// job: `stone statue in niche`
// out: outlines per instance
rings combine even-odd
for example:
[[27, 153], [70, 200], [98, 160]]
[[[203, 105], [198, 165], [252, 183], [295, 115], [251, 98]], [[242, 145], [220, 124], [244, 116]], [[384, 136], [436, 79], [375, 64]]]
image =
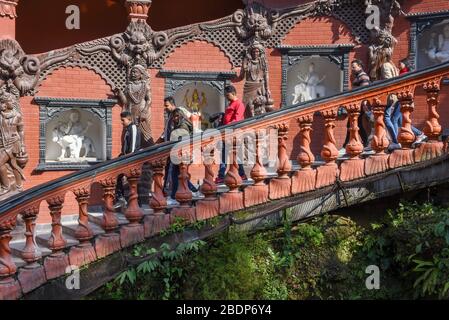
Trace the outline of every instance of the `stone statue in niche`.
[[117, 95], [123, 106], [124, 110], [131, 112], [135, 124], [138, 125], [142, 135], [142, 147], [148, 147], [153, 145], [151, 126], [151, 117], [150, 106], [151, 102], [150, 85], [150, 80], [146, 68], [140, 65], [136, 65], [131, 68], [127, 85], [124, 91], [116, 88], [115, 93]]
[[246, 107], [246, 117], [251, 117], [255, 115], [254, 106], [254, 101], [257, 97], [261, 96], [265, 97], [266, 101], [265, 106], [267, 110], [271, 110], [273, 106], [273, 100], [271, 97], [271, 93], [269, 89], [269, 82], [268, 67], [265, 52], [265, 48], [259, 43], [255, 41], [248, 49], [243, 61], [240, 75], [238, 80], [245, 80], [243, 95], [243, 102]]
[[430, 60], [435, 63], [443, 63], [449, 61], [449, 22], [445, 25], [444, 25], [442, 34], [438, 34], [433, 31], [430, 36], [429, 48], [425, 51]]
[[315, 65], [312, 61], [309, 66], [308, 74], [304, 75], [302, 74], [298, 74], [299, 84], [295, 86], [295, 91], [293, 95], [294, 99], [293, 98], [292, 104], [304, 102], [318, 98], [326, 96], [326, 89], [324, 85], [322, 85], [323, 81], [326, 79], [326, 75], [320, 77], [315, 70]]
[[[0, 93], [0, 183], [1, 181], [0, 196], [15, 190], [22, 191], [23, 187], [22, 183], [25, 178], [23, 170], [28, 161], [28, 157], [24, 141], [24, 126], [22, 118], [22, 114], [18, 111], [19, 107], [15, 96], [2, 90]], [[10, 176], [14, 178], [12, 182]]]
[[209, 115], [203, 111], [204, 107], [207, 106], [207, 98], [204, 92], [201, 93], [201, 99], [197, 89], [195, 89], [190, 100], [189, 97], [190, 90], [187, 90], [184, 99], [185, 106], [191, 111], [191, 115], [190, 119], [192, 123], [193, 127], [193, 132], [196, 133], [202, 131], [204, 125], [208, 125], [207, 121], [206, 121], [209, 117]]
[[[62, 162], [67, 161], [73, 161], [77, 162], [82, 161], [90, 154], [96, 157], [94, 144], [92, 139], [86, 135], [88, 131], [93, 124], [91, 121], [87, 121], [87, 125], [83, 126], [81, 122], [81, 116], [80, 112], [76, 110], [72, 110], [69, 117], [69, 121], [65, 123], [61, 122], [57, 125], [53, 131], [53, 142], [57, 143], [61, 148], [61, 154], [57, 160]], [[69, 153], [67, 157], [67, 150], [69, 150]], [[85, 152], [82, 154], [82, 149]]]

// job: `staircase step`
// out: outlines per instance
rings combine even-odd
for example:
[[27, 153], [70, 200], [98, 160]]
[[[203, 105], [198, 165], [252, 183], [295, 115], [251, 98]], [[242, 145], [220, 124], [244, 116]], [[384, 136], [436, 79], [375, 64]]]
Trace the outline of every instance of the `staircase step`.
[[[13, 255], [18, 256], [16, 257], [21, 257], [23, 250], [25, 246], [25, 240], [21, 240], [19, 241], [14, 241], [10, 243], [10, 245]], [[38, 248], [42, 255], [42, 257], [45, 257], [51, 254], [53, 252], [46, 247], [41, 245], [38, 245]]]
[[[90, 212], [88, 213], [89, 221], [98, 226], [100, 226], [102, 225], [102, 221], [103, 213], [101, 212]], [[116, 216], [118, 220], [119, 226], [128, 224], [129, 223], [125, 216], [123, 214], [117, 213]]]
[[[48, 240], [50, 239], [51, 233], [52, 232], [46, 232], [48, 233], [43, 233], [36, 236], [36, 241], [38, 245], [43, 247], [48, 248]], [[69, 248], [73, 246], [77, 245], [80, 243], [76, 239], [69, 235], [65, 234], [63, 234], [64, 239], [66, 240], [66, 244], [65, 248]]]
[[[78, 227], [78, 223], [70, 223], [72, 224], [67, 224], [63, 225], [63, 230], [64, 234], [66, 234], [74, 238], [75, 238], [75, 234]], [[100, 235], [105, 233], [103, 229], [99, 226], [97, 224], [92, 223], [90, 226], [93, 232], [94, 236]]]

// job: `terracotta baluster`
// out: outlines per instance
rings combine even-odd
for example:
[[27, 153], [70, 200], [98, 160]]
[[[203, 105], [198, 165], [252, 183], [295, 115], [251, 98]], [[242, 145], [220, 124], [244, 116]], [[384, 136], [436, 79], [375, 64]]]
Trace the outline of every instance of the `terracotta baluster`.
[[360, 155], [363, 151], [364, 147], [359, 133], [358, 120], [360, 115], [361, 105], [363, 102], [358, 101], [347, 105], [345, 107], [349, 114], [350, 130], [349, 128], [350, 137], [349, 141], [346, 147], [346, 151], [350, 158], [350, 159], [342, 162], [340, 169], [340, 179], [343, 181], [349, 181], [358, 179], [364, 177], [365, 165], [365, 160], [360, 158]]
[[73, 190], [73, 192], [79, 205], [79, 214], [78, 225], [75, 231], [75, 238], [80, 242], [77, 246], [70, 248], [69, 258], [72, 265], [83, 266], [97, 260], [97, 256], [95, 250], [90, 241], [94, 235], [92, 230], [89, 224], [88, 210], [88, 206], [90, 195], [90, 186], [86, 186]]
[[143, 214], [142, 210], [139, 205], [138, 196], [138, 183], [142, 172], [140, 168], [134, 168], [130, 170], [126, 174], [130, 190], [128, 202], [128, 206], [125, 212], [125, 215], [131, 226], [132, 225], [139, 224], [143, 218]]
[[12, 258], [11, 249], [9, 244], [12, 238], [11, 233], [15, 227], [16, 223], [16, 216], [11, 217], [11, 218], [4, 220], [0, 224], [0, 300], [5, 300], [9, 299], [12, 300], [19, 299], [21, 295], [21, 288], [19, 282], [12, 277], [17, 273], [17, 268]]
[[322, 148], [321, 155], [322, 159], [327, 163], [317, 168], [317, 179], [316, 188], [320, 188], [332, 185], [336, 182], [336, 180], [338, 173], [338, 167], [336, 163], [339, 153], [336, 145], [336, 141], [334, 135], [335, 123], [337, 116], [337, 109], [332, 109], [320, 112], [325, 120], [325, 132], [323, 150]]
[[82, 187], [77, 189], [73, 191], [79, 206], [79, 211], [78, 226], [75, 232], [75, 238], [82, 243], [87, 242], [93, 238], [93, 232], [91, 226], [90, 228], [88, 213], [88, 207], [90, 196], [90, 187], [86, 186], [87, 187]]
[[209, 152], [205, 149], [203, 149], [203, 163], [205, 171], [204, 179], [200, 189], [201, 193], [205, 195], [205, 199], [201, 200], [196, 203], [196, 215], [198, 221], [209, 219], [214, 217], [219, 214], [219, 204], [218, 200], [217, 195], [218, 188], [215, 182], [215, 172], [216, 174], [215, 166], [214, 151]]
[[28, 264], [32, 265], [42, 257], [42, 255], [35, 241], [35, 228], [37, 216], [39, 212], [39, 206], [32, 206], [22, 212], [22, 217], [25, 223], [26, 230], [25, 235], [26, 239], [25, 246], [22, 251], [21, 254], [22, 259], [28, 263]]
[[216, 193], [217, 195], [218, 188], [215, 182], [215, 169], [214, 167], [215, 163], [213, 155], [207, 155], [209, 156], [204, 156], [204, 160], [203, 164], [205, 169], [205, 176], [203, 180], [203, 182], [200, 189], [201, 193], [205, 195], [206, 198], [216, 198]]
[[403, 149], [409, 149], [412, 145], [416, 138], [416, 137], [412, 130], [412, 125], [411, 114], [414, 109], [414, 98], [412, 90], [406, 90], [398, 94], [398, 98], [401, 104], [401, 111], [403, 120], [402, 121], [402, 126], [399, 131], [398, 140], [401, 145]]
[[300, 140], [300, 152], [298, 156], [298, 162], [302, 168], [296, 172], [292, 178], [292, 193], [296, 194], [310, 191], [315, 189], [316, 179], [316, 170], [312, 169], [312, 165], [315, 161], [315, 158], [311, 150], [311, 136], [313, 119], [313, 115], [306, 115], [298, 118], [297, 120], [299, 124], [300, 130], [299, 134]]
[[120, 240], [122, 247], [127, 247], [143, 241], [144, 241], [145, 237], [144, 227], [141, 223], [143, 219], [144, 215], [142, 210], [139, 205], [138, 184], [142, 171], [140, 167], [139, 168], [135, 167], [130, 169], [126, 172], [126, 175], [129, 187], [128, 207], [125, 211], [125, 217], [130, 223], [120, 228]]
[[179, 165], [179, 171], [180, 173], [178, 178], [179, 178], [178, 188], [176, 193], [175, 195], [175, 199], [180, 203], [181, 207], [189, 207], [190, 204], [193, 198], [192, 193], [189, 188], [188, 185], [190, 178], [188, 160], [184, 159], [183, 160]]
[[50, 238], [48, 242], [49, 248], [56, 254], [60, 253], [65, 247], [67, 243], [63, 236], [62, 232], [61, 215], [62, 209], [64, 202], [65, 194], [61, 194], [53, 197], [47, 200], [48, 205], [52, 219], [52, 229]]
[[0, 280], [11, 276], [15, 274], [17, 270], [17, 268], [12, 258], [11, 250], [9, 244], [12, 238], [11, 233], [14, 228], [15, 228], [16, 224], [16, 217], [14, 217], [0, 223]]
[[424, 134], [429, 138], [428, 142], [421, 144], [415, 151], [415, 161], [420, 162], [441, 156], [443, 153], [443, 142], [439, 141], [439, 138], [442, 132], [442, 128], [439, 122], [440, 117], [437, 110], [440, 101], [439, 97], [440, 91], [440, 86], [441, 78], [437, 78], [433, 80], [425, 83], [423, 87], [427, 94], [428, 113], [429, 115], [424, 128]]
[[102, 228], [108, 233], [114, 232], [118, 227], [118, 222], [115, 211], [114, 205], [116, 186], [116, 178], [107, 178], [99, 182], [103, 189], [103, 193], [104, 211], [103, 215]]
[[178, 217], [183, 219], [187, 223], [196, 222], [196, 216], [195, 209], [190, 206], [193, 198], [192, 193], [188, 187], [188, 183], [190, 179], [189, 168], [189, 164], [191, 159], [189, 154], [185, 154], [181, 157], [181, 161], [179, 165], [179, 174], [178, 187], [177, 191], [175, 195], [175, 199], [180, 203], [180, 206], [172, 210], [172, 215], [174, 218]]
[[398, 142], [401, 144], [402, 148], [393, 152], [390, 156], [389, 161], [389, 165], [391, 169], [403, 166], [410, 165], [414, 163], [414, 150], [410, 148], [416, 139], [416, 137], [412, 130], [412, 126], [411, 115], [414, 109], [414, 87], [409, 87], [398, 93], [398, 99], [401, 105], [402, 121], [402, 126], [399, 131], [398, 138]]
[[144, 237], [151, 237], [160, 234], [161, 231], [168, 228], [170, 225], [170, 215], [166, 214], [165, 211], [167, 208], [167, 202], [166, 198], [164, 194], [164, 177], [166, 161], [165, 159], [155, 161], [150, 164], [153, 173], [154, 189], [150, 203], [150, 208], [153, 209], [153, 213], [144, 217]]
[[358, 126], [358, 119], [360, 115], [361, 111], [360, 112], [361, 104], [357, 102], [355, 104], [347, 104], [346, 109], [349, 115], [350, 126], [349, 130], [350, 136], [349, 141], [346, 147], [346, 151], [350, 158], [354, 158], [358, 157], [363, 151], [363, 144], [359, 132], [360, 128]]
[[261, 158], [263, 150], [265, 150], [265, 141], [264, 136], [261, 131], [260, 131], [255, 134], [255, 163], [250, 173], [251, 177], [254, 181], [254, 185], [246, 187], [244, 191], [244, 201], [245, 207], [250, 207], [264, 203], [268, 202], [269, 192], [269, 188], [265, 181], [267, 178], [267, 169], [263, 166]]
[[116, 232], [119, 226], [119, 225], [114, 206], [116, 186], [117, 181], [115, 177], [109, 177], [99, 181], [99, 182], [103, 189], [103, 209], [104, 211], [102, 217], [101, 226], [106, 233], [100, 236], [95, 239], [95, 250], [98, 258], [100, 259], [120, 250], [121, 249], [120, 236]]
[[150, 164], [153, 172], [154, 190], [152, 197], [150, 201], [150, 207], [154, 210], [153, 215], [164, 215], [167, 207], [167, 201], [163, 190], [164, 186], [164, 182], [165, 162], [163, 161], [157, 161]]
[[264, 182], [267, 177], [267, 171], [265, 167], [263, 165], [261, 161], [261, 153], [263, 149], [263, 143], [264, 141], [261, 133], [259, 132], [257, 133], [256, 134], [256, 152], [255, 163], [250, 173], [251, 177], [254, 181], [254, 186], [258, 186], [262, 185], [265, 186]]
[[238, 170], [237, 145], [237, 140], [235, 137], [227, 143], [232, 146], [232, 162], [224, 180], [225, 184], [229, 188], [229, 192], [222, 194], [219, 199], [220, 207], [220, 214], [223, 214], [235, 211], [240, 210], [244, 208], [243, 197], [243, 193], [239, 189], [242, 185], [242, 179], [239, 174]]
[[375, 120], [374, 125], [374, 135], [371, 144], [372, 149], [375, 151], [375, 154], [367, 158], [365, 164], [365, 173], [367, 176], [387, 171], [389, 169], [388, 160], [389, 156], [385, 152], [389, 145], [389, 141], [387, 137], [386, 126], [384, 120], [385, 109], [386, 107], [379, 98], [375, 98], [372, 104], [372, 109], [374, 116]]
[[291, 195], [291, 179], [288, 174], [292, 171], [292, 167], [291, 162], [287, 153], [287, 142], [288, 138], [289, 126], [287, 123], [283, 123], [274, 126], [274, 128], [278, 130], [278, 154], [277, 171], [278, 177], [270, 181], [269, 188], [269, 195], [270, 199], [274, 200], [283, 198], [287, 197]]
[[315, 162], [315, 158], [310, 148], [311, 144], [311, 135], [312, 129], [313, 115], [308, 115], [297, 118], [300, 128], [300, 152], [298, 156], [298, 162], [301, 166], [301, 170], [312, 170], [311, 165]]
[[44, 267], [37, 262], [43, 257], [35, 241], [35, 230], [36, 220], [39, 213], [39, 205], [33, 205], [21, 212], [22, 218], [24, 220], [26, 229], [25, 236], [26, 238], [25, 243], [25, 247], [22, 249], [21, 254], [22, 259], [27, 262], [26, 266], [20, 269], [18, 276], [18, 279], [21, 284], [23, 294], [25, 294], [39, 287], [47, 281], [45, 273]]
[[238, 171], [239, 165], [238, 166], [237, 147], [237, 139], [233, 137], [232, 148], [232, 162], [226, 175], [224, 181], [226, 185], [231, 190], [228, 192], [234, 193], [238, 193], [243, 181], [242, 180], [240, 176]]

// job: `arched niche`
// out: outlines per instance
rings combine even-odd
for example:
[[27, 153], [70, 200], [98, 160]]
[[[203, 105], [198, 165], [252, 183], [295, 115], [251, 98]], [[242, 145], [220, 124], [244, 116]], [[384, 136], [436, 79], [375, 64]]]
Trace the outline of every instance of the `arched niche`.
[[[226, 102], [224, 94], [224, 89], [226, 85], [230, 84], [230, 79], [236, 77], [236, 72], [178, 72], [163, 70], [159, 74], [166, 78], [165, 91], [166, 97], [171, 96], [175, 99], [177, 106], [183, 106], [191, 109], [192, 105], [188, 104], [193, 100], [193, 96], [195, 89], [198, 94], [198, 103], [202, 104], [201, 109], [203, 120], [203, 129], [206, 129], [209, 122], [209, 116], [219, 112], [224, 112], [226, 106]], [[206, 103], [203, 103], [205, 97]]]
[[35, 102], [39, 105], [40, 123], [40, 134], [39, 145], [40, 155], [39, 164], [35, 171], [53, 171], [82, 169], [94, 164], [111, 159], [112, 149], [112, 107], [116, 104], [116, 100], [96, 100], [51, 98], [35, 97]]

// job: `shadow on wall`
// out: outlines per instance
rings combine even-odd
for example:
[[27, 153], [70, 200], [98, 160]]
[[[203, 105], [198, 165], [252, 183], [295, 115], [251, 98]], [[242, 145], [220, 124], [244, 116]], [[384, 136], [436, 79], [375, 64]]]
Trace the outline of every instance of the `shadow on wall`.
[[[40, 0], [38, 1], [20, 1], [18, 7], [17, 31], [16, 37], [24, 50], [29, 54], [45, 52], [79, 43], [104, 37], [125, 31], [128, 22], [126, 9], [124, 5], [125, 0]], [[153, 1], [148, 22], [154, 30], [164, 30], [199, 22], [217, 19], [233, 13], [238, 9], [244, 7], [242, 0], [192, 0], [186, 1], [170, 0]], [[81, 15], [80, 30], [67, 30], [66, 25], [66, 20], [69, 15], [65, 13], [69, 5], [79, 5]]]

